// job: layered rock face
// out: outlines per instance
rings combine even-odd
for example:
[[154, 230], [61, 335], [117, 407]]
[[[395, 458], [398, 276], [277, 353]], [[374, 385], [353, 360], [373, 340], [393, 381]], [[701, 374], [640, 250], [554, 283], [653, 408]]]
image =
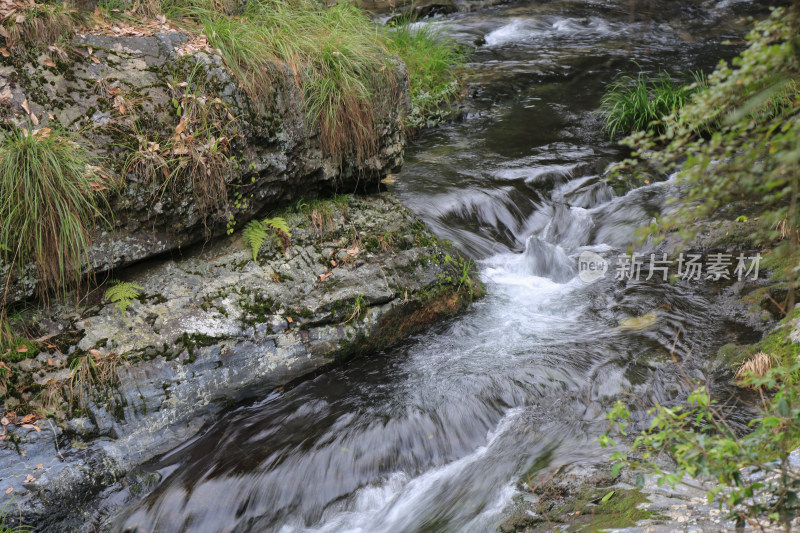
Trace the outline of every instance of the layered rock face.
[[[119, 189], [108, 196], [111, 226], [98, 223], [92, 236], [91, 269], [98, 273], [196, 243], [242, 225], [258, 212], [290, 204], [302, 197], [375, 189], [380, 179], [401, 165], [405, 136], [402, 122], [409, 106], [406, 69], [396, 60], [393, 80], [375, 98], [374, 152], [359, 160], [349, 155], [333, 157], [322, 149], [318, 133], [304, 111], [303, 95], [284, 65], [270, 64], [277, 77], [267, 96], [256, 101], [235, 80], [214, 50], [191, 41], [182, 33], [172, 32], [140, 37], [78, 35], [68, 47], [55, 47], [40, 53], [28, 48], [0, 59], [0, 93], [7, 95], [0, 107], [0, 121], [26, 128], [56, 126], [79, 132], [100, 165], [111, 175], [107, 187]], [[8, 303], [31, 297], [37, 287], [30, 264], [24, 276], [13, 276]], [[208, 180], [196, 179], [204, 174], [211, 176]]]
[[[13, 503], [16, 516], [41, 531], [64, 531], [68, 527], [101, 524], [109, 496], [116, 505], [134, 496], [122, 479], [141, 464], [183, 442], [231, 406], [249, 398], [256, 398], [353, 355], [370, 353], [462, 310], [482, 289], [472, 278], [471, 265], [446, 243], [440, 241], [390, 195], [382, 194], [363, 197], [339, 197], [298, 213], [285, 213], [292, 237], [285, 250], [277, 241], [263, 246], [255, 261], [237, 234], [186, 253], [183, 258], [165, 259], [126, 271], [124, 278], [143, 287], [141, 294], [123, 313], [108, 301], [78, 311], [57, 307], [40, 311], [36, 321], [48, 327], [52, 348], [11, 365], [21, 397], [9, 400], [12, 409], [20, 402], [39, 405], [42, 390], [62, 396], [63, 421], [38, 420], [35, 428], [18, 423], [7, 426], [15, 439], [0, 442], [0, 477], [13, 491], [0, 497]], [[83, 382], [69, 378], [76, 364], [87, 364], [88, 358], [111, 379]], [[90, 514], [75, 512], [80, 507]]]

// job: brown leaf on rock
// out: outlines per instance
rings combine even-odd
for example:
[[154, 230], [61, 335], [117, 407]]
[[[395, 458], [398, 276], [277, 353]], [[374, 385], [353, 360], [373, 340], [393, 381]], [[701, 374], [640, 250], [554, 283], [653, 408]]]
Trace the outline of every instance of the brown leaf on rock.
[[30, 483], [36, 481], [36, 478], [34, 477], [30, 474], [28, 474], [25, 479], [24, 483]]
[[5, 492], [5, 494], [9, 494], [14, 491], [14, 488], [13, 487], [9, 487]]

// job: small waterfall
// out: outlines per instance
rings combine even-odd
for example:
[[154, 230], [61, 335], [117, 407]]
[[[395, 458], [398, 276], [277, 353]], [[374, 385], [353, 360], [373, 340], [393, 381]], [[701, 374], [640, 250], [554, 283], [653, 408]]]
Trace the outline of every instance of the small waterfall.
[[536, 276], [549, 278], [559, 283], [563, 283], [568, 281], [574, 277], [576, 272], [575, 262], [569, 258], [564, 250], [561, 246], [545, 241], [532, 235], [527, 241], [524, 256], [525, 264], [528, 272]]
[[558, 204], [553, 207], [552, 218], [541, 233], [541, 238], [549, 243], [556, 244], [565, 250], [570, 252], [588, 242], [594, 223], [590, 214], [586, 209], [578, 207], [569, 207], [562, 204]]

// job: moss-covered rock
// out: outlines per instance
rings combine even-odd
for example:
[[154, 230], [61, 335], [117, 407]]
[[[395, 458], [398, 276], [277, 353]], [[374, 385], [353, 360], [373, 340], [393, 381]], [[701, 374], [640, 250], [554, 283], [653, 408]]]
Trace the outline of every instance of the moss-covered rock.
[[[254, 102], [235, 80], [214, 50], [187, 49], [187, 36], [178, 32], [141, 37], [125, 37], [91, 34], [79, 35], [59, 54], [20, 48], [0, 60], [0, 91], [8, 95], [0, 109], [0, 130], [12, 127], [59, 127], [81, 132], [85, 147], [112, 176], [117, 189], [103, 191], [110, 205], [111, 232], [98, 225], [93, 234], [89, 269], [102, 272], [217, 236], [242, 225], [259, 212], [285, 206], [303, 197], [377, 188], [380, 180], [401, 165], [405, 140], [403, 121], [408, 105], [407, 71], [400, 61], [395, 62], [394, 82], [375, 93], [375, 150], [361, 159], [347, 153], [341, 161], [326, 153], [319, 142], [319, 131], [308, 128], [302, 91], [294, 84], [277, 79], [269, 103]], [[37, 285], [30, 264], [22, 276], [16, 276], [10, 287], [9, 303], [33, 296]], [[0, 264], [0, 276], [6, 277], [5, 267]]]

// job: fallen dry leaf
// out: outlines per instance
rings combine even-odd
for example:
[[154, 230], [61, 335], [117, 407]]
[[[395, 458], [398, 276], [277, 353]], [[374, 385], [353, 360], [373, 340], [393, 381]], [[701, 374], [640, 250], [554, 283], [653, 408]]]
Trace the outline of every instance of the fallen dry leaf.
[[36, 481], [36, 478], [34, 477], [30, 474], [28, 474], [25, 479], [24, 483], [30, 483]]
[[5, 492], [5, 494], [9, 494], [14, 491], [14, 488], [13, 487], [9, 487]]
[[33, 414], [28, 414], [23, 417], [20, 421], [21, 424], [26, 424], [36, 420], [36, 416]]
[[54, 68], [57, 66], [55, 62], [49, 59], [46, 59], [42, 61], [42, 65], [45, 66], [49, 67]]
[[23, 428], [30, 429], [34, 429], [37, 433], [42, 431], [41, 430], [39, 427], [32, 424], [22, 424], [21, 427]]
[[320, 275], [320, 281], [324, 281], [323, 282], [333, 274], [332, 272], [330, 272]]
[[31, 113], [27, 98], [23, 101], [22, 105], [23, 109], [29, 114]]
[[24, 345], [21, 345], [17, 347], [16, 350], [18, 353], [25, 353], [28, 351], [28, 347]]
[[43, 463], [39, 463], [36, 465], [36, 469], [43, 469]]
[[293, 323], [293, 321], [292, 317], [288, 317], [288, 315], [286, 318], [288, 323]]
[[55, 366], [55, 364], [52, 358], [48, 358], [47, 362], [48, 366]]
[[39, 124], [39, 120], [35, 114], [34, 113], [30, 113], [29, 116], [33, 125], [37, 125]]
[[10, 57], [10, 52], [8, 51], [6, 47], [0, 47], [0, 55], [2, 55], [4, 57]]
[[89, 351], [89, 355], [96, 359], [102, 357], [102, 353], [99, 350], [95, 349], [90, 349]]
[[1, 418], [0, 419], [0, 424], [4, 425], [2, 426], [6, 426], [9, 424], [9, 420], [7, 417], [3, 417]]
[[360, 253], [360, 249], [358, 246], [354, 246], [345, 250], [348, 255], [354, 256], [358, 255]]

